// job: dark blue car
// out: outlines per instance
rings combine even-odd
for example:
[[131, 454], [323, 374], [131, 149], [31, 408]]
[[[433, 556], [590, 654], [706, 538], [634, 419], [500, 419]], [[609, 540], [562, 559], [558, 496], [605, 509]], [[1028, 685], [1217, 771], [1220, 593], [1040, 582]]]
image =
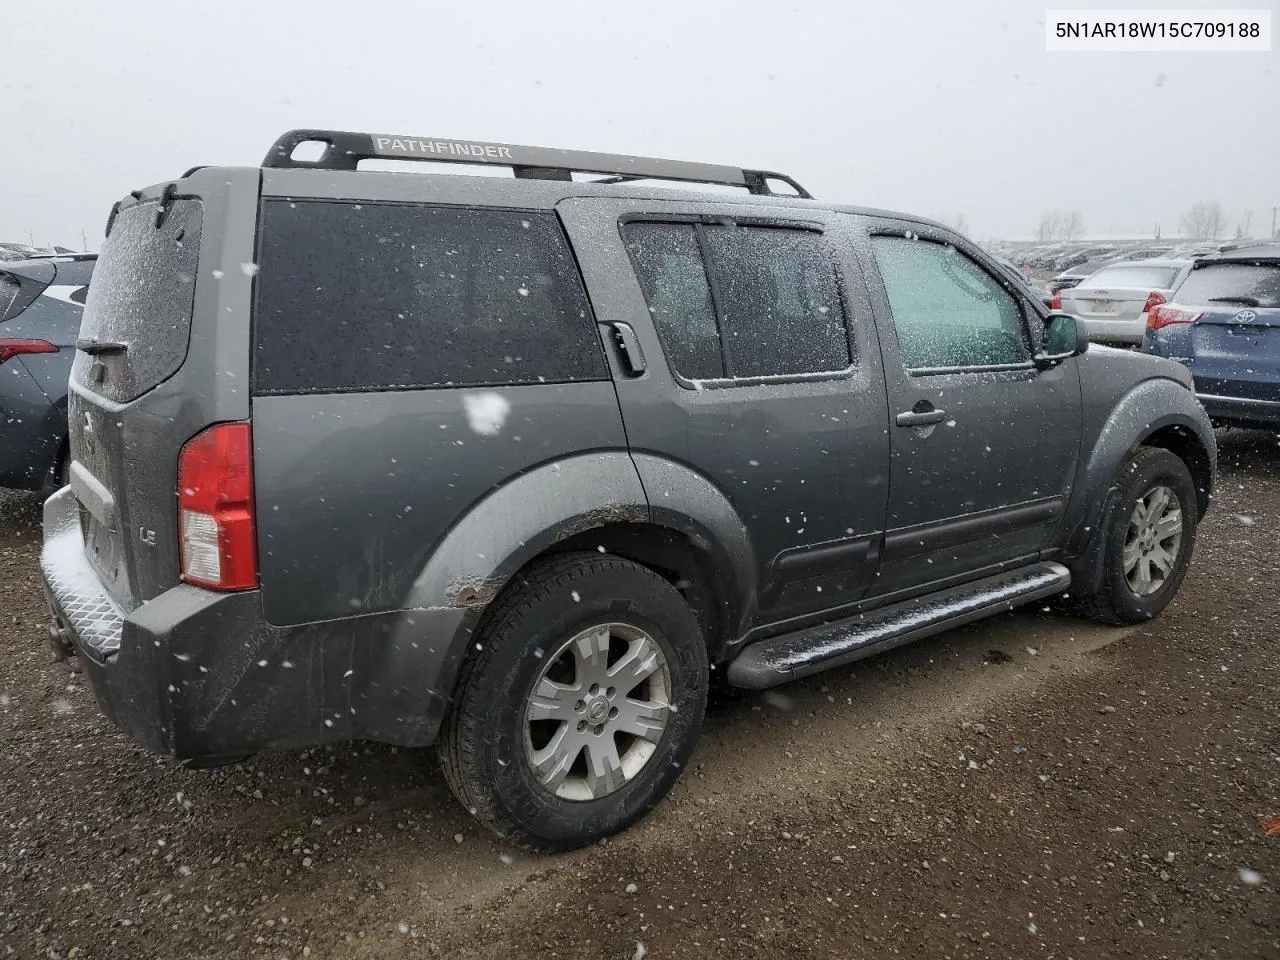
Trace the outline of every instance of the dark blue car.
[[66, 482], [67, 458], [67, 388], [84, 303], [96, 258], [90, 254], [0, 263], [0, 486], [51, 492]]
[[1183, 362], [1193, 375], [1197, 394], [1215, 424], [1280, 428], [1280, 242], [1241, 246], [1199, 259], [1168, 302], [1149, 311], [1143, 351]]

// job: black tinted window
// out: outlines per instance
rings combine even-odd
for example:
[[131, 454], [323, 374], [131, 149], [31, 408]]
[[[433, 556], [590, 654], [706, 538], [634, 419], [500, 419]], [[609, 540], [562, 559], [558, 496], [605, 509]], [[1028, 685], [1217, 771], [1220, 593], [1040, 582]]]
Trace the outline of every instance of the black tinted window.
[[705, 235], [720, 304], [726, 352], [735, 378], [844, 370], [849, 366], [850, 358], [846, 328], [832, 264], [821, 234], [804, 230], [729, 226], [706, 227]]
[[258, 392], [279, 393], [566, 381], [602, 379], [608, 375], [586, 297], [561, 228], [553, 214], [403, 205], [279, 200], [264, 202], [257, 313], [255, 319], [255, 381]]
[[709, 285], [693, 224], [663, 223], [631, 223], [624, 227], [624, 236], [647, 302], [674, 368], [687, 378], [711, 379], [725, 376], [718, 329]]
[[1244, 264], [1217, 263], [1193, 269], [1173, 297], [1177, 302], [1192, 305], [1208, 305], [1216, 301], [1228, 306], [1275, 308], [1280, 307], [1280, 264]]
[[728, 376], [738, 378], [844, 371], [851, 364], [848, 336], [832, 260], [820, 233], [801, 229], [713, 224], [633, 223], [624, 226], [624, 236], [649, 306], [675, 369], [692, 379]]

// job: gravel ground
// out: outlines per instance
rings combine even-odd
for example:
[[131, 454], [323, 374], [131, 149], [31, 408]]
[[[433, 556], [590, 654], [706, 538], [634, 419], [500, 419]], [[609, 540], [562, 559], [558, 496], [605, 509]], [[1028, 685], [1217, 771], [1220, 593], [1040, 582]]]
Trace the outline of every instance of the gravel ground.
[[538, 857], [505, 848], [471, 822], [445, 789], [431, 754], [364, 744], [266, 755], [234, 768], [192, 772], [136, 749], [101, 718], [81, 679], [50, 663], [40, 639], [47, 619], [37, 582], [39, 505], [30, 495], [0, 495], [0, 958], [204, 958], [601, 957], [1222, 958], [1280, 958], [1280, 837], [1266, 838], [1262, 822], [1280, 813], [1279, 598], [1280, 447], [1271, 436], [1235, 432], [1222, 438], [1223, 479], [1181, 596], [1160, 621], [1134, 631], [1105, 630], [1034, 607], [765, 694], [731, 701], [711, 713], [694, 763], [667, 803], [629, 833], [572, 856]]

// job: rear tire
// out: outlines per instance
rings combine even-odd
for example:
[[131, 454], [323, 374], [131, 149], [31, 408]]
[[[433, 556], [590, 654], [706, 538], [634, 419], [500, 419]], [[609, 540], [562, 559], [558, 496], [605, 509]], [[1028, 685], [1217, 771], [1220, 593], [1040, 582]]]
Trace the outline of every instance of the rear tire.
[[500, 596], [477, 637], [477, 648], [464, 664], [438, 747], [443, 772], [454, 794], [487, 828], [526, 847], [562, 851], [585, 845], [631, 826], [662, 800], [680, 774], [696, 742], [707, 700], [707, 649], [696, 618], [676, 588], [654, 572], [633, 562], [594, 554], [568, 554], [537, 565]]
[[1194, 481], [1185, 463], [1173, 453], [1160, 448], [1142, 447], [1120, 468], [1114, 507], [1094, 535], [1102, 537], [1100, 561], [1103, 566], [1098, 590], [1076, 598], [1078, 611], [1087, 617], [1111, 625], [1138, 624], [1152, 619], [1161, 613], [1175, 595], [1185, 575], [1192, 554], [1199, 517], [1199, 505]]
[[55, 462], [46, 472], [43, 484], [39, 489], [42, 498], [46, 499], [65, 487], [69, 484], [69, 471], [72, 458], [64, 442]]

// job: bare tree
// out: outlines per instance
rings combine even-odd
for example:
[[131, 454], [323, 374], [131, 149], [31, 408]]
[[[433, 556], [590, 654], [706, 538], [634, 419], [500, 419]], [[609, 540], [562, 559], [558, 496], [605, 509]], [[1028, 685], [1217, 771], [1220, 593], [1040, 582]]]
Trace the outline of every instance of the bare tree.
[[1083, 237], [1085, 230], [1082, 216], [1079, 211], [1071, 211], [1071, 213], [1064, 216], [1060, 215], [1062, 224], [1061, 233], [1064, 240], [1074, 240]]
[[1037, 232], [1037, 238], [1042, 242], [1048, 242], [1057, 238], [1061, 231], [1061, 223], [1062, 217], [1060, 213], [1056, 211], [1043, 212]]
[[1216, 201], [1200, 201], [1195, 204], [1183, 215], [1181, 223], [1184, 233], [1195, 239], [1216, 239], [1219, 233], [1226, 229], [1228, 221], [1222, 205]]
[[967, 216], [963, 213], [959, 213], [950, 221], [950, 225], [959, 233], [964, 234], [968, 233], [970, 224]]

